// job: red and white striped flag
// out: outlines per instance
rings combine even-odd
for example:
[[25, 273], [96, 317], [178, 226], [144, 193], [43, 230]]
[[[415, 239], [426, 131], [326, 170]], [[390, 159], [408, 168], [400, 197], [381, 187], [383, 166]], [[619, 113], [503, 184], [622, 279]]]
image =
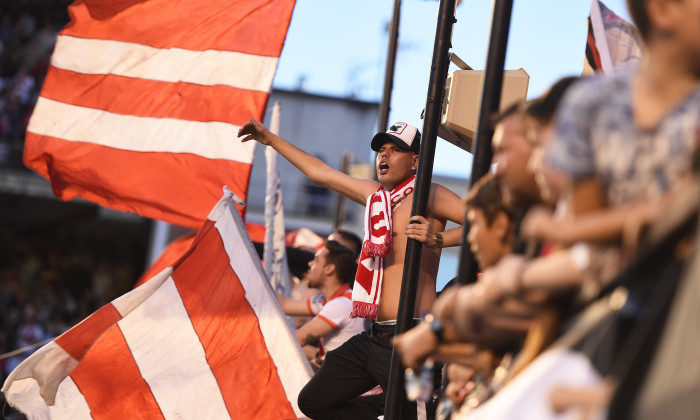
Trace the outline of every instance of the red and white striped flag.
[[198, 227], [217, 200], [224, 184], [245, 201], [255, 142], [242, 143], [236, 140], [238, 127], [251, 117], [262, 118], [294, 5], [294, 0], [129, 0], [123, 1], [77, 0], [68, 8], [72, 20], [59, 34], [44, 85], [27, 128], [24, 156], [25, 165], [50, 180], [55, 195], [64, 201], [80, 197], [104, 206], [186, 226]]
[[197, 235], [191, 248], [180, 260], [146, 283], [106, 305], [79, 324], [40, 349], [11, 372], [2, 389], [9, 403], [33, 419], [223, 419], [234, 418], [287, 419], [301, 416], [296, 401], [298, 393], [310, 378], [311, 369], [294, 335], [289, 329], [275, 295], [267, 282], [256, 252], [227, 190]]
[[582, 75], [590, 75], [596, 73], [606, 73], [611, 74], [615, 71], [631, 63], [637, 62], [641, 57], [642, 49], [642, 42], [641, 37], [636, 27], [620, 17], [598, 0], [592, 0], [590, 14], [588, 20], [588, 31], [583, 70]]

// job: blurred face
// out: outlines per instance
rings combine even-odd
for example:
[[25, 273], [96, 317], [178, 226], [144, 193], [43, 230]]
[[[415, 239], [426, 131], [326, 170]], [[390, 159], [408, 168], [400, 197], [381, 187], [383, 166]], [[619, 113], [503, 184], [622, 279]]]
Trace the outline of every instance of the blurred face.
[[418, 156], [411, 151], [402, 150], [399, 146], [392, 142], [387, 142], [381, 147], [377, 153], [376, 162], [376, 167], [378, 180], [386, 189], [391, 190], [393, 189], [415, 173], [415, 168], [417, 168]]
[[511, 205], [527, 205], [540, 200], [539, 193], [533, 174], [528, 168], [528, 164], [532, 151], [532, 147], [525, 135], [521, 115], [513, 114], [500, 121], [495, 128], [493, 139], [493, 148], [494, 152], [493, 161], [496, 165], [496, 170], [495, 174], [502, 186], [505, 198]]
[[328, 253], [328, 249], [324, 247], [319, 250], [316, 253], [313, 260], [309, 262], [308, 279], [309, 287], [316, 288], [321, 287], [323, 282], [324, 276], [324, 268], [326, 265], [326, 256]]
[[533, 148], [527, 169], [534, 174], [534, 178], [539, 189], [539, 194], [543, 202], [550, 204], [555, 204], [565, 190], [566, 186], [565, 176], [547, 167], [544, 163], [544, 159], [547, 148], [554, 133], [554, 127], [552, 123], [544, 126], [534, 127], [528, 131], [528, 136]]
[[[657, 0], [655, 1], [650, 1], [647, 8], [652, 26], [655, 32], [661, 35], [656, 38], [661, 39], [665, 38], [677, 45], [686, 56], [693, 64], [697, 65], [700, 60], [700, 0]], [[700, 69], [694, 67], [696, 71]]]
[[470, 224], [470, 229], [467, 238], [472, 252], [482, 271], [494, 265], [508, 252], [508, 248], [504, 243], [504, 234], [501, 228], [495, 222], [489, 227], [484, 213], [481, 209], [475, 208], [470, 208], [467, 213], [467, 218]]
[[700, 0], [681, 0], [679, 6], [680, 10], [678, 14], [680, 19], [679, 26], [680, 37], [682, 42], [686, 46], [691, 62], [696, 73], [700, 71]]

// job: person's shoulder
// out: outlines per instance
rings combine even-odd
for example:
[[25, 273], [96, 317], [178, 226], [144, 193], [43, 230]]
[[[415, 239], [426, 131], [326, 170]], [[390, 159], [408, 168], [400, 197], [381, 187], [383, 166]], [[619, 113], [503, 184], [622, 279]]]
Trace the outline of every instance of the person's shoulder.
[[433, 182], [431, 184], [431, 190], [435, 191], [436, 192], [447, 192], [453, 194], [455, 193], [447, 187], [444, 186], [444, 185]]
[[582, 106], [595, 105], [602, 103], [608, 103], [612, 97], [622, 95], [628, 91], [634, 72], [634, 68], [630, 67], [618, 71], [610, 75], [598, 74], [584, 77], [571, 86], [563, 98], [563, 104]]
[[339, 308], [348, 307], [352, 306], [352, 299], [344, 295], [342, 295], [332, 299], [325, 303], [323, 310], [331, 310]]

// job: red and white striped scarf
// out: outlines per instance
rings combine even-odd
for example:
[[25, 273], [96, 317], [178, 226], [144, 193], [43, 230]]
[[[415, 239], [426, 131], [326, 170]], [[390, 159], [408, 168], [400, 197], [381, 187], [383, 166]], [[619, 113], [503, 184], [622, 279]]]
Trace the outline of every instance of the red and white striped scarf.
[[353, 288], [351, 318], [358, 317], [376, 319], [383, 277], [383, 257], [389, 254], [392, 248], [392, 208], [414, 190], [415, 176], [412, 176], [389, 193], [382, 186], [373, 194], [368, 197], [366, 206], [364, 239], [354, 286]]

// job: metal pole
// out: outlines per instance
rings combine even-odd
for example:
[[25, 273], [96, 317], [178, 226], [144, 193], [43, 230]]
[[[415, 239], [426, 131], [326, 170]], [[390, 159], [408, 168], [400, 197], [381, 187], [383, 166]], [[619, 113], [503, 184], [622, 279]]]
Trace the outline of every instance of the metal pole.
[[391, 22], [384, 82], [384, 89], [379, 111], [378, 128], [378, 132], [386, 131], [388, 124], [388, 120], [390, 108], [395, 64], [397, 54], [398, 36], [400, 17], [401, 0], [395, 0], [394, 5], [392, 21]]
[[[436, 32], [426, 105], [422, 139], [411, 215], [426, 215], [431, 184], [437, 134], [440, 121], [447, 73], [449, 66], [449, 50], [451, 46], [452, 27], [455, 22], [455, 0], [440, 0]], [[397, 319], [396, 335], [402, 333], [412, 326], [421, 256], [422, 243], [409, 238], [407, 244]], [[397, 353], [392, 354], [384, 417], [387, 420], [397, 420], [401, 418], [401, 402], [405, 399], [404, 372]]]
[[[493, 129], [490, 118], [499, 110], [504, 71], [504, 67], [510, 24], [513, 0], [496, 0], [493, 13], [489, 47], [486, 61], [483, 94], [481, 100], [478, 128], [476, 136], [472, 169], [469, 184], [469, 188], [490, 170], [493, 153], [491, 140], [493, 135]], [[478, 271], [478, 266], [471, 252], [467, 239], [469, 225], [465, 214], [464, 226], [457, 278], [458, 283], [463, 284], [475, 282]]]

